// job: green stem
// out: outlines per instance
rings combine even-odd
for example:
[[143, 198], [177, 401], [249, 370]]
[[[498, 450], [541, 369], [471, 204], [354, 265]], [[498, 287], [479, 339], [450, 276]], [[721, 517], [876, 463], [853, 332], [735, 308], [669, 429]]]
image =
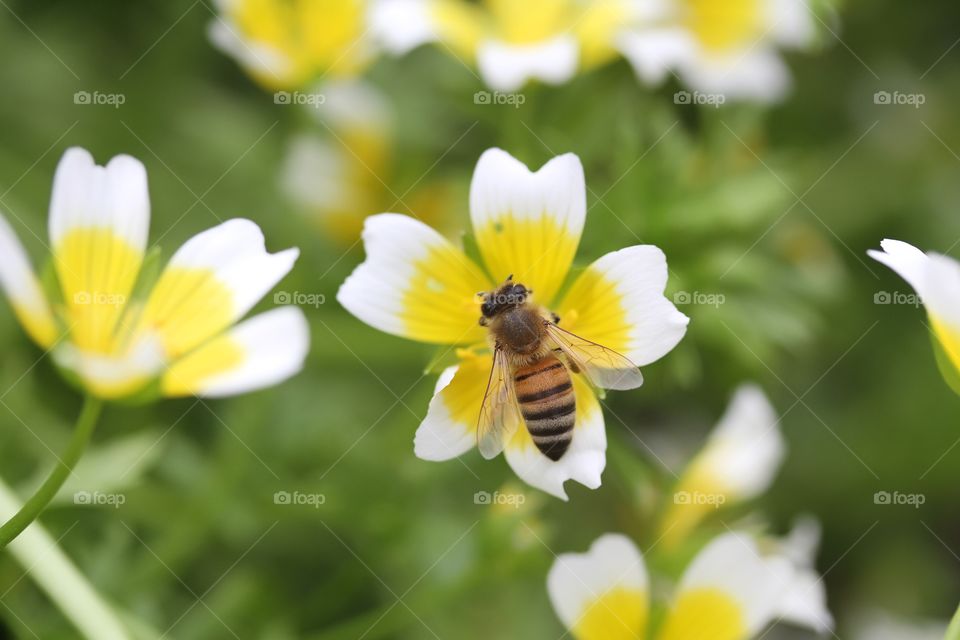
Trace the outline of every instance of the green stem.
[[67, 449], [59, 459], [48, 477], [32, 497], [25, 503], [21, 509], [0, 528], [0, 551], [4, 550], [9, 543], [37, 518], [55, 496], [69, 476], [88, 443], [102, 409], [102, 401], [87, 395], [75, 425], [74, 432]]
[[944, 640], [960, 640], [960, 608], [958, 608], [957, 612], [949, 626]]

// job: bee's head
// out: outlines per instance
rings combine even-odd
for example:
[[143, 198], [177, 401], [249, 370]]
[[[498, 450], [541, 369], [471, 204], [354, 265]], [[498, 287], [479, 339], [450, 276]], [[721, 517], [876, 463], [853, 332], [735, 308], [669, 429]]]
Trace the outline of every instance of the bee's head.
[[513, 282], [512, 275], [496, 291], [480, 293], [483, 297], [483, 302], [481, 306], [481, 311], [484, 317], [491, 318], [507, 310], [524, 305], [532, 292], [522, 284]]

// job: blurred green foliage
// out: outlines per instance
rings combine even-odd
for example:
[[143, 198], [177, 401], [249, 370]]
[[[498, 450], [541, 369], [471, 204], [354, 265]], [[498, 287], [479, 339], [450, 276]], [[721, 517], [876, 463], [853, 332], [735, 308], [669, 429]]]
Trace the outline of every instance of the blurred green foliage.
[[[543, 581], [556, 552], [582, 550], [603, 531], [625, 531], [645, 548], [654, 542], [651, 517], [681, 460], [696, 449], [739, 381], [761, 382], [781, 413], [791, 452], [774, 488], [756, 505], [782, 533], [797, 513], [814, 513], [825, 525], [820, 563], [842, 638], [853, 614], [879, 607], [900, 614], [948, 618], [960, 596], [960, 524], [956, 508], [960, 405], [937, 371], [919, 309], [873, 303], [876, 292], [908, 291], [906, 283], [864, 255], [885, 236], [957, 255], [960, 158], [958, 5], [851, 1], [824, 34], [822, 51], [789, 58], [797, 80], [794, 95], [779, 108], [674, 106], [672, 84], [656, 91], [640, 86], [622, 61], [558, 88], [530, 87], [521, 108], [473, 104], [479, 81], [458, 63], [428, 48], [377, 63], [370, 75], [394, 103], [397, 135], [390, 189], [399, 195], [426, 174], [456, 181], [464, 194], [449, 215], [452, 228], [467, 228], [466, 184], [481, 150], [499, 145], [534, 167], [557, 153], [574, 151], [585, 164], [590, 212], [577, 264], [630, 243], [654, 243], [665, 250], [671, 268], [670, 294], [703, 294], [681, 309], [692, 318], [689, 334], [674, 353], [647, 369], [644, 388], [608, 397], [609, 459], [603, 487], [593, 493], [571, 482], [568, 505], [520, 485], [502, 460], [486, 463], [475, 453], [441, 465], [414, 458], [411, 438], [427, 407], [434, 380], [421, 374], [433, 349], [383, 335], [352, 318], [335, 303], [336, 288], [363, 256], [316, 233], [281, 195], [276, 180], [289, 137], [315, 125], [309, 116], [274, 101], [205, 40], [212, 9], [206, 2], [101, 3], [7, 1], [0, 9], [2, 67], [0, 205], [38, 262], [46, 253], [46, 213], [54, 165], [66, 146], [85, 145], [101, 161], [126, 151], [148, 166], [153, 211], [151, 238], [169, 255], [184, 239], [231, 216], [251, 217], [264, 227], [271, 251], [297, 244], [303, 256], [279, 290], [323, 294], [327, 303], [307, 309], [314, 340], [306, 371], [276, 389], [225, 401], [177, 400], [142, 408], [110, 407], [96, 436], [86, 481], [125, 492], [122, 507], [78, 507], [65, 499], [41, 518], [95, 586], [149, 637], [203, 638], [230, 637], [291, 638], [560, 637], [562, 629], [549, 607]], [[65, 444], [81, 401], [23, 335], [6, 306], [0, 316], [0, 459], [4, 479], [26, 492]], [[12, 560], [0, 562], [0, 622], [13, 637], [72, 638], [72, 629]], [[504, 488], [528, 496], [519, 510], [474, 505], [473, 493]], [[873, 493], [883, 490], [926, 494], [921, 509], [874, 505]], [[874, 105], [878, 90], [925, 93], [923, 107]], [[73, 104], [74, 91], [124, 93], [120, 108]], [[274, 504], [277, 491], [323, 493], [319, 508]]]

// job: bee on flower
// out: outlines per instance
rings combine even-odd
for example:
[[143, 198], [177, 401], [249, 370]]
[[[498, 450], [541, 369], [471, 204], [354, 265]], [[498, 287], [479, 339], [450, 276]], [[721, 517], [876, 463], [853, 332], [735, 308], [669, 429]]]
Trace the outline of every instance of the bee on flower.
[[679, 543], [706, 517], [715, 512], [755, 498], [768, 489], [784, 457], [786, 447], [773, 406], [759, 387], [745, 384], [736, 391], [725, 413], [710, 435], [705, 445], [687, 465], [675, 487], [672, 500], [661, 522], [661, 534], [668, 545]]
[[592, 489], [600, 486], [606, 447], [603, 415], [594, 389], [632, 389], [643, 383], [639, 368], [667, 354], [683, 338], [688, 321], [663, 294], [668, 275], [664, 252], [651, 245], [632, 246], [603, 256], [586, 268], [560, 296], [575, 255], [586, 216], [585, 182], [581, 163], [573, 153], [554, 158], [535, 173], [501, 149], [490, 149], [481, 156], [472, 179], [470, 198], [471, 221], [483, 268], [429, 226], [407, 216], [386, 213], [368, 218], [363, 234], [367, 258], [342, 285], [337, 298], [347, 310], [373, 327], [398, 336], [454, 348], [459, 363], [442, 372], [426, 416], [415, 435], [415, 454], [425, 460], [449, 460], [477, 446], [486, 459], [502, 453], [519, 477], [533, 486], [566, 500], [564, 482], [570, 478]]
[[936, 359], [942, 374], [949, 385], [956, 393], [960, 393], [960, 264], [954, 258], [933, 252], [926, 253], [906, 242], [886, 239], [881, 242], [882, 250], [869, 250], [868, 255], [889, 267], [904, 279], [914, 290], [927, 311]]
[[584, 554], [561, 554], [554, 563], [546, 579], [549, 598], [558, 617], [576, 640], [625, 640], [637, 638], [654, 638], [658, 640], [690, 640], [704, 638], [720, 640], [748, 640], [759, 637], [767, 626], [783, 621], [810, 628], [821, 633], [831, 629], [834, 621], [826, 608], [822, 582], [811, 569], [798, 565], [784, 552], [765, 553], [757, 542], [746, 534], [731, 532], [713, 539], [698, 553], [687, 567], [660, 613], [660, 603], [651, 599], [651, 582], [643, 556], [630, 539], [620, 534], [607, 534], [598, 538]]
[[617, 47], [632, 65], [641, 80], [649, 84], [659, 84], [671, 73], [676, 74], [684, 84], [701, 93], [725, 98], [770, 102], [780, 100], [790, 87], [790, 74], [778, 51], [779, 47], [800, 48], [810, 46], [815, 37], [814, 18], [807, 0], [638, 0], [644, 7], [644, 17], [616, 35]]
[[370, 2], [363, 0], [217, 0], [218, 14], [209, 25], [209, 36], [215, 46], [234, 58], [258, 83], [271, 90], [299, 88], [322, 76], [338, 79], [355, 77], [365, 71], [377, 53], [367, 35], [367, 14]]
[[137, 394], [175, 396], [227, 396], [277, 384], [301, 370], [310, 336], [301, 310], [284, 306], [237, 323], [292, 267], [299, 253], [296, 248], [272, 254], [265, 251], [263, 234], [255, 223], [242, 219], [229, 220], [188, 240], [173, 256], [155, 282], [144, 281], [150, 209], [146, 170], [140, 162], [127, 155], [116, 156], [105, 167], [97, 166], [88, 151], [76, 147], [66, 151], [56, 171], [50, 208], [49, 235], [52, 264], [60, 290], [46, 291], [32, 269], [27, 254], [6, 219], [0, 216], [0, 283], [25, 331], [41, 349], [47, 350], [69, 378], [93, 396], [114, 400]]

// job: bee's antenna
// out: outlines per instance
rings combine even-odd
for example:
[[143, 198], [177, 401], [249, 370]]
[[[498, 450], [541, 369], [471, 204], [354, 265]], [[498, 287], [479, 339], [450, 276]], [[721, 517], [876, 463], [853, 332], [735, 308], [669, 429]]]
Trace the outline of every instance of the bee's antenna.
[[513, 274], [511, 274], [505, 279], [508, 281], [512, 281], [513, 279]]

